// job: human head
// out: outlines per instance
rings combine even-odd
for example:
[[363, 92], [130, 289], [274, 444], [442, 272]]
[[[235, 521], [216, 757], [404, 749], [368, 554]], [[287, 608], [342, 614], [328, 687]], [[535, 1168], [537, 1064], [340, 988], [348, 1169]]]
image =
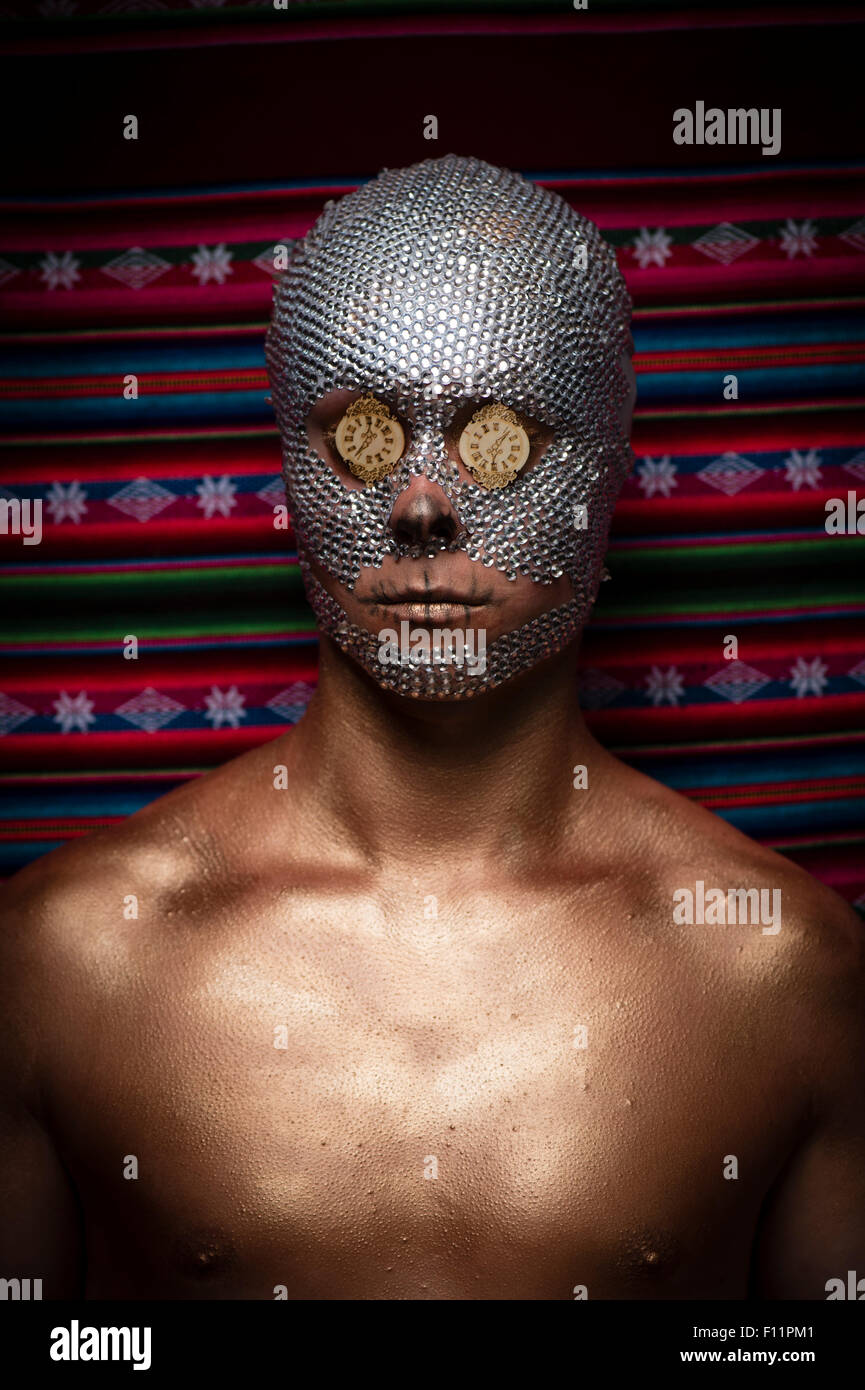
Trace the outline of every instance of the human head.
[[[305, 238], [294, 245], [278, 286], [267, 344], [268, 367], [283, 448], [284, 473], [307, 590], [322, 629], [386, 687], [430, 698], [478, 694], [566, 645], [582, 629], [596, 596], [614, 502], [632, 462], [628, 434], [633, 395], [629, 298], [614, 255], [591, 223], [553, 193], [479, 159], [450, 156], [388, 171], [337, 202], [330, 202]], [[466, 629], [493, 617], [487, 670], [480, 676], [433, 663], [414, 668], [382, 666], [378, 658], [380, 629], [390, 624], [387, 597], [443, 590], [459, 598], [495, 591], [497, 603], [460, 603]], [[357, 397], [372, 397], [400, 425], [406, 445], [387, 475], [365, 483], [354, 476], [334, 445], [333, 427]], [[459, 457], [459, 434], [483, 407], [501, 406], [524, 432], [531, 449], [522, 471], [504, 486], [484, 486]]]

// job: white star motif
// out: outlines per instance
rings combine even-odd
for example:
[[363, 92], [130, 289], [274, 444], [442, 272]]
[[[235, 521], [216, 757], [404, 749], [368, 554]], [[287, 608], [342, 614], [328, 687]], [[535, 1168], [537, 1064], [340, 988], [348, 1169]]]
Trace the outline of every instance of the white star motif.
[[801, 453], [794, 448], [784, 462], [787, 473], [786, 481], [797, 491], [805, 485], [815, 489], [823, 478], [820, 469], [820, 455], [814, 448]]
[[219, 284], [223, 283], [227, 276], [233, 273], [231, 265], [232, 253], [227, 250], [225, 243], [221, 243], [212, 248], [200, 245], [192, 258], [194, 268], [192, 274], [198, 278], [202, 286], [212, 279]]
[[82, 691], [75, 697], [70, 697], [65, 690], [60, 692], [59, 699], [52, 702], [57, 713], [52, 719], [61, 726], [61, 732], [65, 734], [75, 729], [84, 733], [88, 732], [88, 726], [96, 721], [92, 712], [94, 707], [93, 701], [88, 698], [86, 692]]
[[684, 687], [683, 678], [675, 666], [671, 666], [666, 672], [662, 672], [659, 667], [653, 666], [650, 674], [646, 679], [648, 693], [652, 700], [653, 706], [659, 706], [665, 701], [673, 706], [678, 706], [678, 700], [684, 695]]
[[644, 227], [634, 239], [634, 252], [641, 269], [653, 264], [663, 267], [672, 253], [671, 249], [672, 239], [663, 228], [658, 228], [652, 231]]
[[60, 257], [49, 251], [40, 263], [40, 276], [45, 282], [47, 289], [52, 290], [59, 288], [71, 289], [80, 278], [79, 271], [80, 263], [71, 251], [65, 251]]
[[66, 486], [58, 482], [52, 484], [46, 495], [46, 504], [53, 521], [57, 523], [69, 519], [77, 525], [87, 510], [86, 501], [87, 494], [76, 480]]
[[246, 698], [238, 692], [236, 685], [232, 685], [225, 693], [212, 685], [210, 695], [205, 696], [206, 711], [205, 718], [212, 721], [214, 730], [220, 728], [224, 723], [233, 728], [237, 728], [241, 719], [247, 717], [243, 707]]
[[236, 487], [227, 475], [216, 480], [205, 474], [201, 483], [196, 486], [196, 491], [199, 495], [196, 505], [202, 508], [206, 519], [210, 519], [217, 512], [228, 518], [233, 507], [237, 505], [235, 497]]
[[816, 228], [814, 223], [807, 218], [798, 224], [789, 217], [781, 231], [780, 246], [790, 260], [800, 253], [809, 258], [817, 246]]
[[676, 473], [676, 467], [671, 464], [670, 456], [664, 456], [656, 461], [649, 457], [645, 457], [637, 468], [638, 484], [648, 498], [659, 492], [667, 498], [670, 494], [671, 488], [677, 486]]
[[821, 696], [827, 683], [827, 667], [819, 657], [815, 657], [810, 663], [800, 656], [790, 670], [790, 682], [798, 699], [809, 694]]

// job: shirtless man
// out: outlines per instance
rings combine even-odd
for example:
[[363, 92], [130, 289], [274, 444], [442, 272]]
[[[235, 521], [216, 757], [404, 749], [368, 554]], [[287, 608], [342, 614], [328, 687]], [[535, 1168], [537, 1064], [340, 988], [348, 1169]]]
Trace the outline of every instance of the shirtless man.
[[[827, 1298], [827, 1281], [865, 1272], [862, 927], [845, 905], [801, 870], [609, 755], [588, 734], [574, 699], [577, 640], [597, 593], [612, 506], [628, 466], [633, 389], [627, 292], [598, 231], [553, 195], [479, 161], [452, 157], [386, 173], [323, 212], [278, 286], [268, 357], [299, 551], [322, 633], [320, 685], [299, 727], [151, 805], [124, 824], [43, 858], [13, 881], [1, 940], [5, 1051], [0, 1132], [1, 1274], [42, 1279], [45, 1298], [486, 1300]], [[689, 925], [680, 906], [697, 887], [780, 891], [780, 919]]]

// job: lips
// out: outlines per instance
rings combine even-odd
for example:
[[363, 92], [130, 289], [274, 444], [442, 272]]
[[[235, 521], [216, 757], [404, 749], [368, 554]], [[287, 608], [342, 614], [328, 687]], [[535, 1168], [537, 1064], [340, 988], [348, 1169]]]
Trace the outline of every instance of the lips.
[[382, 605], [395, 620], [411, 622], [420, 625], [446, 626], [456, 624], [465, 625], [480, 608], [476, 605], [446, 603], [420, 603], [414, 602]]
[[469, 595], [456, 590], [443, 587], [435, 587], [428, 590], [408, 589], [399, 593], [377, 594], [372, 601], [376, 607], [383, 608], [395, 619], [420, 623], [446, 624], [460, 621], [464, 623], [487, 604], [488, 596], [475, 594]]

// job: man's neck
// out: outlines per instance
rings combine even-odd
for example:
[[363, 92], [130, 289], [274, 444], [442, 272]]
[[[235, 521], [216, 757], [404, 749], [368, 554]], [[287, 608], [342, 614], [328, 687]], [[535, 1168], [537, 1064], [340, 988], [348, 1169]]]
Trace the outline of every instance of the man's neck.
[[525, 675], [473, 699], [458, 701], [421, 701], [384, 692], [325, 637], [321, 644], [319, 686], [303, 720], [290, 737], [292, 778], [315, 797], [317, 815], [339, 830], [339, 841], [374, 864], [400, 859], [410, 864], [418, 857], [453, 861], [456, 846], [476, 864], [499, 862], [506, 851], [512, 864], [530, 860], [542, 846], [549, 851], [591, 799], [590, 792], [574, 789], [574, 766], [609, 759], [585, 728], [576, 699], [576, 644]]

